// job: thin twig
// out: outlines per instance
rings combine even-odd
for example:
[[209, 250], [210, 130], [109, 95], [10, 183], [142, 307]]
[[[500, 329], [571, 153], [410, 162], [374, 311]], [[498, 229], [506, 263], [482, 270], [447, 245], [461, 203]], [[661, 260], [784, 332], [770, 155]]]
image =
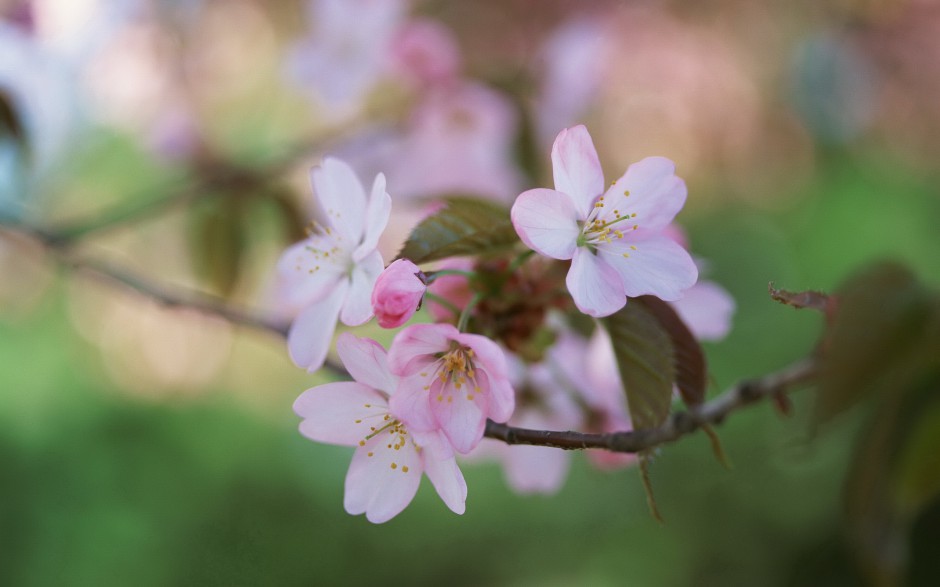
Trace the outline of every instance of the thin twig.
[[814, 359], [806, 358], [778, 371], [756, 379], [739, 383], [714, 399], [688, 411], [674, 413], [661, 427], [645, 430], [599, 434], [568, 431], [546, 431], [517, 428], [487, 420], [485, 436], [511, 444], [522, 444], [554, 447], [569, 450], [592, 449], [604, 449], [615, 452], [638, 453], [678, 439], [693, 432], [706, 425], [719, 424], [731, 413], [742, 407], [765, 399], [811, 381], [815, 375], [816, 367]]

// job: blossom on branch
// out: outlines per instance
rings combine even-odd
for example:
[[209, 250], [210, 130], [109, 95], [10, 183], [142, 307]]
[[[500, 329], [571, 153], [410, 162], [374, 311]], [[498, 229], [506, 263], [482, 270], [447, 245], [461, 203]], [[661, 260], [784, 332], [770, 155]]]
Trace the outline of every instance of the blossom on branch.
[[374, 313], [380, 326], [384, 328], [396, 328], [408, 321], [420, 305], [427, 288], [421, 271], [414, 263], [407, 259], [398, 259], [389, 265], [378, 278], [373, 289], [371, 301]]
[[323, 366], [338, 319], [348, 326], [362, 325], [372, 317], [371, 295], [377, 278], [384, 268], [384, 262], [377, 248], [378, 240], [388, 221], [392, 201], [386, 191], [384, 174], [376, 177], [368, 197], [352, 169], [342, 161], [328, 158], [310, 173], [323, 218], [323, 223], [314, 223], [314, 229], [307, 239], [288, 248], [279, 260], [278, 271], [283, 296], [288, 306], [302, 308], [292, 325], [288, 337], [288, 349], [295, 364], [312, 372]]
[[392, 372], [402, 377], [402, 382], [392, 400], [392, 408], [406, 418], [415, 430], [426, 431], [441, 429], [455, 449], [462, 454], [475, 448], [483, 436], [486, 418], [502, 423], [511, 417], [515, 404], [514, 392], [509, 379], [505, 357], [497, 344], [482, 335], [462, 333], [451, 324], [414, 324], [401, 331], [395, 338], [389, 352], [389, 364]]
[[612, 314], [625, 306], [627, 297], [654, 295], [666, 301], [675, 301], [697, 280], [697, 269], [689, 254], [662, 232], [684, 205], [686, 194], [685, 183], [674, 174], [675, 167], [671, 160], [660, 157], [649, 157], [634, 164], [605, 192], [603, 172], [592, 140], [585, 127], [581, 125], [562, 131], [555, 140], [552, 155], [555, 189], [536, 188], [520, 194], [512, 208], [512, 221], [521, 239], [532, 249], [548, 257], [572, 261], [566, 282], [575, 304], [584, 313], [598, 318]]
[[346, 477], [344, 507], [348, 513], [355, 515], [364, 513], [370, 522], [381, 523], [393, 518], [410, 503], [417, 491], [422, 473], [426, 474], [448, 508], [459, 514], [464, 513], [467, 487], [447, 440], [440, 431], [417, 432], [390, 406], [389, 399], [395, 392], [399, 379], [389, 372], [385, 350], [375, 341], [345, 333], [337, 340], [337, 349], [343, 364], [356, 381], [327, 383], [307, 390], [294, 402], [294, 411], [304, 419], [300, 425], [301, 433], [312, 440], [332, 444], [357, 447]]

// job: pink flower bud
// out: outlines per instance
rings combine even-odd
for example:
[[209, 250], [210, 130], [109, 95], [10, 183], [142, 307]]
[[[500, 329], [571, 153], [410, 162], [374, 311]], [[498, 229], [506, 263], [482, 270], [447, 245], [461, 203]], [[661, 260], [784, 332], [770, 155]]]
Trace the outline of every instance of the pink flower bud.
[[413, 315], [419, 306], [426, 290], [426, 286], [422, 278], [423, 274], [414, 263], [406, 259], [399, 259], [390, 264], [379, 276], [374, 287], [371, 300], [374, 313], [380, 326], [384, 328], [394, 328], [402, 325]]

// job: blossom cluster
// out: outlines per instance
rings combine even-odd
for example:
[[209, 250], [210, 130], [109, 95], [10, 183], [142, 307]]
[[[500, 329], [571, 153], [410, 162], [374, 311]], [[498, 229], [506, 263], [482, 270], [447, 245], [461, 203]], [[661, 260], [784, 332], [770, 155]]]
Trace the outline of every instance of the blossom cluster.
[[[314, 441], [355, 447], [345, 486], [345, 509], [378, 524], [389, 520], [411, 503], [424, 473], [450, 510], [463, 514], [468, 490], [457, 461], [500, 460], [511, 488], [522, 493], [556, 491], [565, 480], [570, 453], [539, 446], [510, 446], [484, 438], [488, 421], [526, 428], [607, 433], [632, 430], [632, 422], [611, 340], [597, 320], [621, 312], [631, 299], [651, 295], [669, 303], [698, 339], [719, 339], [727, 333], [735, 303], [719, 285], [699, 280], [700, 263], [689, 254], [683, 231], [672, 222], [687, 200], [686, 186], [669, 159], [651, 156], [630, 165], [620, 178], [607, 185], [593, 141], [585, 125], [573, 126], [558, 132], [550, 151], [554, 189], [527, 186], [511, 154], [517, 121], [514, 107], [496, 91], [462, 76], [458, 46], [447, 29], [432, 20], [408, 17], [400, 0], [311, 1], [313, 35], [295, 46], [287, 72], [296, 85], [310, 91], [323, 108], [342, 118], [366, 103], [372, 89], [390, 76], [404, 81], [413, 98], [410, 118], [402, 131], [381, 132], [364, 144], [345, 146], [310, 172], [315, 197], [307, 238], [287, 249], [278, 263], [277, 294], [280, 308], [293, 316], [287, 345], [292, 362], [311, 373], [323, 368], [332, 347], [353, 381], [328, 383], [306, 390], [293, 405], [303, 434]], [[448, 202], [434, 202], [434, 195], [468, 193], [503, 214], [510, 234], [490, 249], [484, 237], [471, 252], [412, 257], [407, 246], [387, 264], [388, 241], [401, 242], [403, 225], [433, 223], [438, 216], [459, 224], [468, 219], [449, 216]], [[538, 135], [555, 134], [581, 106], [544, 100], [536, 107]], [[337, 324], [362, 328], [373, 318], [380, 329], [398, 329], [387, 346], [345, 331], [335, 338]], [[634, 456], [597, 451], [589, 454], [590, 462], [604, 469], [632, 464]], [[408, 238], [428, 252], [442, 245], [416, 228]], [[580, 65], [559, 63], [562, 70], [577, 78], [585, 70]], [[376, 173], [370, 188], [364, 187], [356, 173]]]
[[[329, 157], [310, 174], [319, 210], [307, 239], [287, 249], [278, 265], [284, 295], [298, 310], [287, 340], [291, 357], [297, 365], [313, 373], [324, 365], [338, 321], [348, 326], [360, 326], [374, 317], [381, 328], [400, 328], [387, 350], [376, 341], [344, 332], [336, 339], [337, 354], [354, 381], [330, 383], [307, 390], [295, 403], [303, 434], [316, 441], [356, 447], [346, 481], [345, 508], [378, 524], [398, 514], [413, 499], [423, 472], [451, 511], [463, 513], [468, 490], [456, 459], [495, 458], [505, 463], [509, 484], [520, 492], [551, 492], [564, 482], [568, 454], [545, 447], [511, 447], [483, 439], [487, 420], [538, 429], [578, 429], [605, 432], [630, 430], [631, 423], [610, 341], [599, 327], [586, 337], [569, 323], [571, 312], [599, 318], [619, 311], [631, 297], [650, 295], [685, 306], [691, 329], [707, 336], [723, 330], [710, 312], [695, 320], [696, 264], [683, 246], [683, 236], [671, 223], [686, 199], [686, 188], [669, 160], [651, 157], [633, 165], [605, 191], [598, 156], [585, 126], [562, 130], [552, 148], [555, 189], [536, 188], [520, 193], [509, 213], [520, 243], [507, 257], [449, 258], [425, 270], [405, 257], [385, 265], [378, 244], [390, 214], [391, 201], [383, 174], [376, 176], [368, 195], [350, 165]], [[631, 456], [596, 453], [591, 460], [602, 468], [632, 463]], [[411, 321], [425, 303], [432, 323]]]

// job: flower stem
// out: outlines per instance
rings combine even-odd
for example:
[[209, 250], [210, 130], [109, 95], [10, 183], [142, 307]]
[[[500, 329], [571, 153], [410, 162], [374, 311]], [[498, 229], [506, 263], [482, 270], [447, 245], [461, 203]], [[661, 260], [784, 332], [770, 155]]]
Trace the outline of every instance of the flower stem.
[[435, 294], [426, 291], [425, 296], [426, 300], [440, 305], [450, 311], [456, 316], [460, 316], [461, 310], [451, 302], [444, 298]]
[[470, 315], [473, 309], [483, 297], [483, 293], [476, 293], [465, 307], [460, 314], [459, 320], [457, 325], [457, 329], [462, 332], [464, 332], [470, 317]]
[[471, 271], [452, 269], [444, 269], [426, 273], [427, 279], [427, 284], [430, 284], [440, 277], [451, 275], [458, 275], [467, 277], [467, 279], [473, 279], [477, 276], [475, 272]]

